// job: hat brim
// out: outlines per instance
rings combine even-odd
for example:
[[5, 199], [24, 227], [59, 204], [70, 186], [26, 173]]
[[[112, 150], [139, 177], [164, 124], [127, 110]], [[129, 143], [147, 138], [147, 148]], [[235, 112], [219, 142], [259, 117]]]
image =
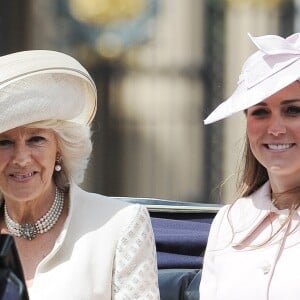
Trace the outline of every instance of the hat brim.
[[210, 124], [230, 116], [236, 113], [247, 109], [261, 102], [297, 80], [300, 78], [300, 61], [299, 59], [294, 62], [278, 72], [274, 73], [269, 77], [250, 88], [245, 87], [245, 82], [240, 83], [232, 95], [232, 96], [223, 102], [204, 120], [204, 124]]
[[0, 57], [0, 133], [10, 129], [34, 122], [50, 119], [56, 119], [65, 120], [81, 124], [90, 124], [95, 115], [97, 107], [97, 91], [94, 82], [85, 68], [76, 60], [70, 56], [56, 51], [40, 50], [34, 50], [15, 53]]

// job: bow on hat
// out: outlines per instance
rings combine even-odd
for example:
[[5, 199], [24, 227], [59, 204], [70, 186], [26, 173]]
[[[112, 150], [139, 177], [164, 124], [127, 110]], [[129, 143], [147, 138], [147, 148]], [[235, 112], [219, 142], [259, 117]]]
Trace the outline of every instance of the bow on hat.
[[257, 37], [253, 37], [249, 32], [248, 34], [253, 43], [257, 46], [259, 50], [263, 51], [265, 54], [270, 55], [280, 55], [289, 54], [300, 55], [300, 33], [296, 33], [286, 38], [283, 38], [279, 36], [273, 35], [268, 35]]
[[[272, 75], [286, 67], [300, 58], [300, 33], [296, 33], [286, 38], [274, 35], [267, 35], [255, 37], [248, 33], [249, 36], [253, 43], [257, 46], [260, 51], [257, 52], [247, 60], [241, 72], [238, 83], [239, 85], [243, 80], [247, 88], [251, 88]], [[257, 59], [259, 55], [262, 59]]]

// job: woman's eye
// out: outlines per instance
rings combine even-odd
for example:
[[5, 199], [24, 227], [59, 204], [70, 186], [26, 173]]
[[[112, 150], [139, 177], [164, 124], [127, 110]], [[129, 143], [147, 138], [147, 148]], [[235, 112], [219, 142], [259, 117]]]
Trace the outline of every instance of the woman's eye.
[[288, 107], [286, 111], [287, 111], [288, 114], [296, 115], [297, 113], [297, 115], [300, 114], [300, 107], [296, 106], [291, 106], [289, 107]]
[[258, 108], [254, 110], [249, 113], [253, 116], [262, 116], [267, 114], [268, 113], [267, 109], [263, 108]]
[[0, 140], [0, 147], [5, 147], [13, 144], [13, 141], [6, 139], [2, 139], [4, 140]]
[[45, 139], [43, 136], [33, 136], [27, 141], [30, 143], [40, 143], [46, 140]]

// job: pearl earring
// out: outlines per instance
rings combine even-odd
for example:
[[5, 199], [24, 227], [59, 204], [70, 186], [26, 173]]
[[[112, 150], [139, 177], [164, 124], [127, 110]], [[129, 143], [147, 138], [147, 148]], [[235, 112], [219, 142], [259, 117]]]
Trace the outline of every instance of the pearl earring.
[[60, 172], [62, 168], [61, 163], [61, 157], [58, 153], [56, 160], [56, 163], [54, 168], [56, 172]]

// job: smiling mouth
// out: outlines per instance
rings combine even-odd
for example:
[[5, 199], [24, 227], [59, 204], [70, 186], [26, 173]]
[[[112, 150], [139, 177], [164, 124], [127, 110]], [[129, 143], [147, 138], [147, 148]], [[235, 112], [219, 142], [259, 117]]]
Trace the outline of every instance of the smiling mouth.
[[291, 148], [296, 144], [292, 143], [287, 143], [289, 144], [266, 144], [266, 147], [271, 150], [286, 150]]
[[31, 177], [36, 173], [34, 172], [29, 172], [31, 173], [21, 174], [11, 174], [10, 176], [14, 178], [19, 180], [23, 180]]

